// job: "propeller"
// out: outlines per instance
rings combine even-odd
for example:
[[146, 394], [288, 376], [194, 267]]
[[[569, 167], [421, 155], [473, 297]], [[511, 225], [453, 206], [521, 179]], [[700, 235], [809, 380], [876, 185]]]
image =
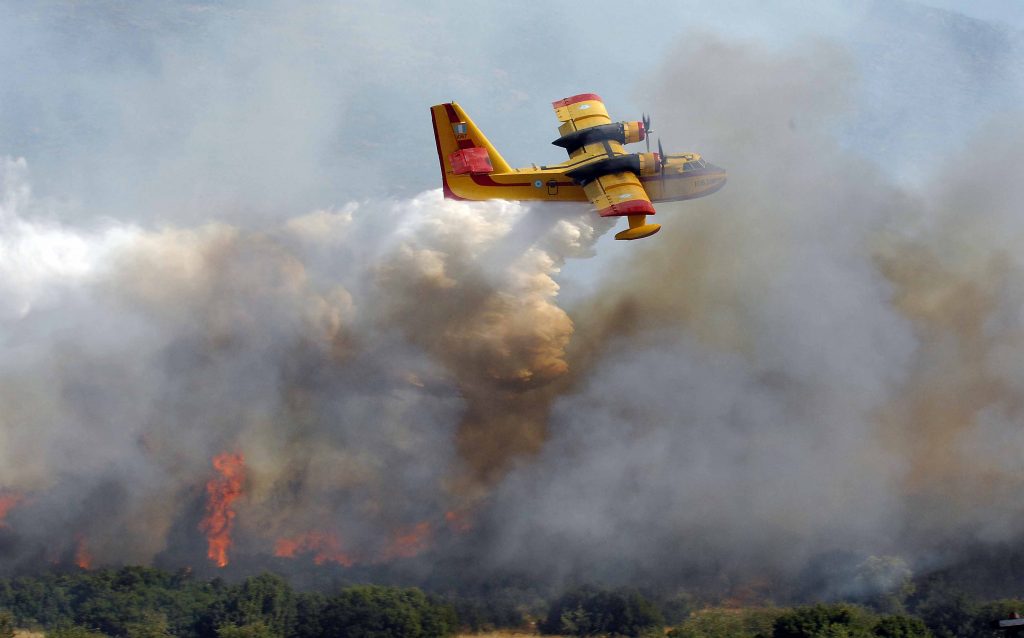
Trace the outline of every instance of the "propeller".
[[650, 126], [651, 120], [648, 114], [644, 113], [642, 115], [642, 121], [644, 128], [645, 132], [646, 148], [647, 152], [650, 152], [650, 134], [651, 130]]
[[661, 178], [661, 182], [662, 192], [664, 192], [664, 188], [665, 168], [667, 164], [667, 159], [664, 153], [661, 141], [659, 136], [658, 141], [658, 154], [659, 162], [660, 166], [659, 171]]

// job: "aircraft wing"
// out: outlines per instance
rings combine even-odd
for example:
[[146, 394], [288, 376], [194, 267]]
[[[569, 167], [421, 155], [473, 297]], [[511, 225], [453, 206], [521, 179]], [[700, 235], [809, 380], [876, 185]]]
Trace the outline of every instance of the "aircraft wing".
[[605, 175], [588, 182], [584, 186], [584, 192], [602, 217], [638, 214], [654, 214], [655, 210], [644, 188], [635, 174], [627, 171]]
[[613, 123], [601, 98], [595, 94], [588, 93], [569, 97], [552, 103], [556, 115], [560, 122], [559, 131], [560, 137], [552, 144], [565, 148], [571, 159], [582, 160], [590, 156], [616, 156], [626, 154], [623, 144], [645, 140], [645, 125], [641, 122], [617, 122]]
[[627, 216], [629, 221], [629, 229], [616, 234], [616, 239], [626, 240], [643, 238], [652, 235], [660, 230], [660, 224], [646, 224], [646, 215], [656, 212], [644, 188], [635, 174], [627, 171], [605, 175], [588, 182], [583, 187], [587, 196], [602, 217], [617, 216]]
[[590, 93], [568, 97], [551, 103], [561, 124], [559, 129], [562, 134], [611, 123], [607, 110], [600, 96]]
[[[588, 93], [573, 96], [551, 103], [561, 124], [559, 130], [561, 137], [553, 143], [566, 148], [576, 168], [566, 173], [582, 185], [586, 195], [602, 217], [627, 216], [630, 228], [615, 235], [616, 239], [632, 240], [649, 236], [661, 230], [659, 224], [646, 224], [646, 216], [656, 212], [637, 174], [643, 172], [644, 163], [652, 160], [638, 155], [628, 155], [622, 143], [644, 139], [644, 129], [640, 122], [613, 124], [601, 97]], [[624, 170], [627, 166], [636, 170]]]

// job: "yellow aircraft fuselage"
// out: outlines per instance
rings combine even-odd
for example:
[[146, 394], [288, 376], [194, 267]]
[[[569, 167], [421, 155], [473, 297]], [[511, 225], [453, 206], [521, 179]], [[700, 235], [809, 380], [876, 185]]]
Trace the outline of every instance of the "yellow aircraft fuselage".
[[[583, 188], [565, 174], [569, 171], [595, 161], [594, 157], [571, 158], [558, 164], [517, 168], [510, 167], [460, 106], [453, 102], [431, 107], [437, 149], [441, 165], [445, 197], [468, 200], [500, 199], [544, 201], [589, 201]], [[661, 171], [654, 175], [640, 176], [640, 181], [652, 203], [692, 199], [712, 194], [723, 187], [727, 179], [727, 171], [706, 162], [696, 153], [666, 155]], [[452, 165], [451, 156], [465, 148], [485, 148], [492, 171], [457, 171]], [[564, 134], [570, 131], [564, 127], [558, 130]]]

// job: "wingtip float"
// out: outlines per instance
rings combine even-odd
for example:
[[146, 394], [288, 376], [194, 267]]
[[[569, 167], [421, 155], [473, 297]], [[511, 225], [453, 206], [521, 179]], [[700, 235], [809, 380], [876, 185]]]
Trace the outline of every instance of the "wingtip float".
[[[666, 155], [658, 141], [658, 152], [650, 152], [650, 119], [645, 115], [642, 121], [612, 123], [601, 97], [587, 92], [556, 101], [552, 105], [560, 122], [559, 137], [553, 144], [566, 149], [570, 157], [560, 164], [512, 168], [458, 104], [453, 102], [431, 106], [436, 147], [441, 166], [443, 191], [446, 198], [468, 200], [497, 199], [555, 201], [589, 201], [602, 217], [627, 216], [630, 228], [614, 235], [617, 240], [641, 239], [657, 233], [661, 227], [645, 220], [656, 212], [652, 202], [687, 200], [709, 195], [721, 189], [727, 179], [726, 170], [707, 162], [696, 153]], [[628, 153], [625, 144], [647, 140], [647, 153]]]

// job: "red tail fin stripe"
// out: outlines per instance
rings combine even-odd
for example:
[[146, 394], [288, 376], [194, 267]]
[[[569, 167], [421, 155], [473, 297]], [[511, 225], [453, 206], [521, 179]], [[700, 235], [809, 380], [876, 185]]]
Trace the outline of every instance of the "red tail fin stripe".
[[433, 109], [431, 109], [431, 116], [436, 148], [441, 170], [443, 195], [445, 199], [462, 200], [465, 198], [460, 197], [453, 192], [448, 184], [443, 155], [442, 154], [437, 123]]
[[[448, 117], [451, 124], [455, 124], [461, 121], [451, 103], [446, 103], [445, 106]], [[457, 140], [457, 144], [460, 149], [474, 148], [476, 146], [471, 139], [467, 136], [460, 140]]]

